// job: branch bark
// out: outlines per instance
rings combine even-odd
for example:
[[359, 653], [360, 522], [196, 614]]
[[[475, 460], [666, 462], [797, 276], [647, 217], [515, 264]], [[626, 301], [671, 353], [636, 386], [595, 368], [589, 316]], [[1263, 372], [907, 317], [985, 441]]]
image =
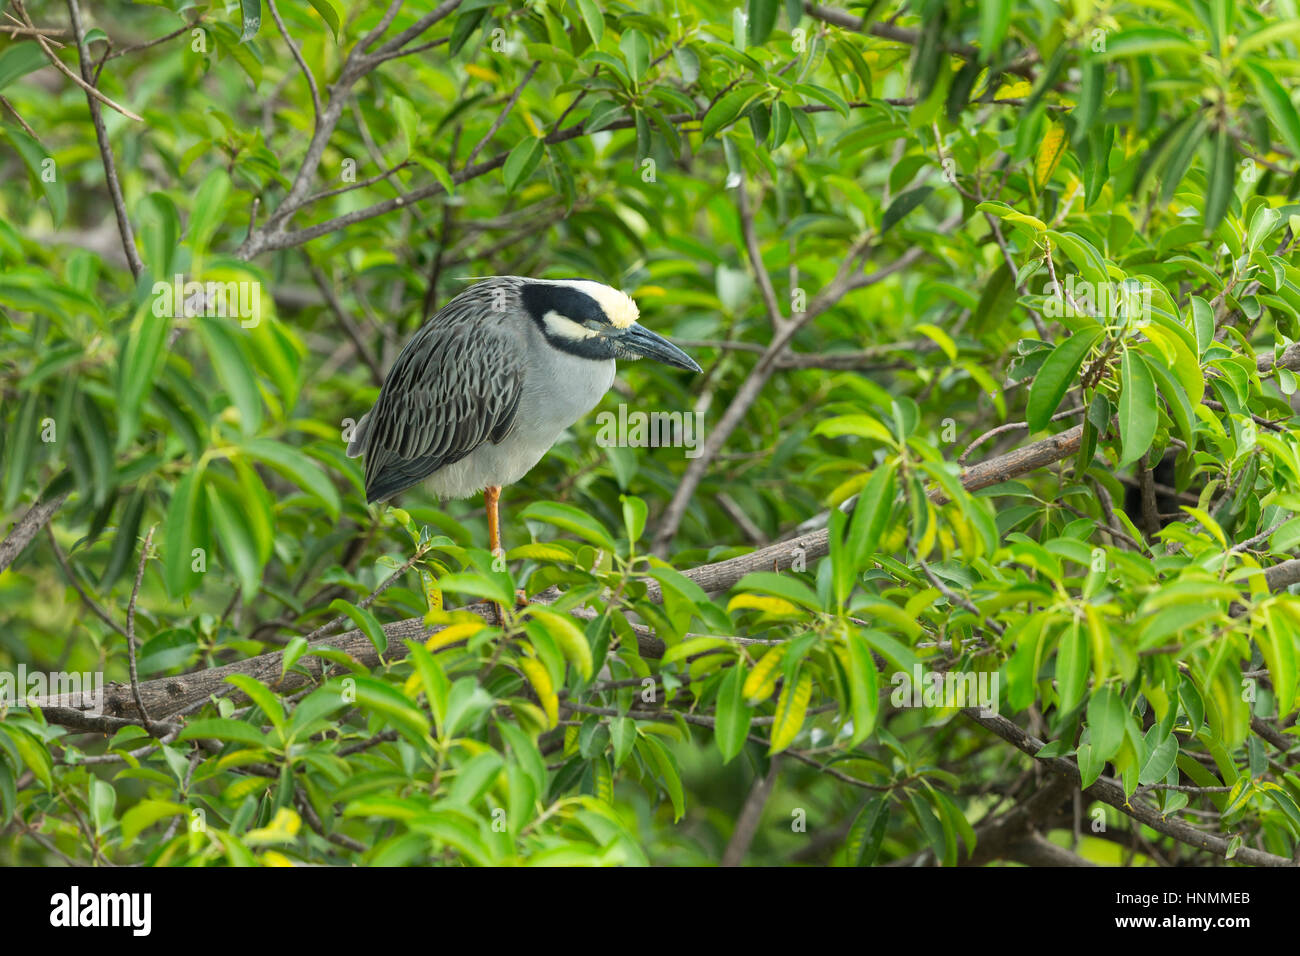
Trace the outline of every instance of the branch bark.
[[[1218, 834], [1206, 833], [1176, 819], [1170, 819], [1135, 798], [1132, 802], [1127, 799], [1123, 789], [1103, 777], [1081, 792], [1087, 797], [1108, 804], [1141, 823], [1184, 844], [1226, 858], [1230, 841]], [[991, 731], [1037, 761], [1040, 765], [1077, 786], [1082, 784], [1077, 764], [1061, 756], [1040, 758], [1035, 755], [1044, 747], [1044, 742], [1034, 737], [1006, 718], [999, 715], [983, 716], [977, 708], [965, 708], [962, 712], [969, 719]], [[1287, 858], [1242, 845], [1232, 859], [1252, 865], [1274, 867], [1288, 867], [1294, 864]]]
[[[159, 678], [139, 684], [142, 704], [153, 718], [163, 718], [226, 688], [225, 678], [234, 673], [248, 674], [287, 691], [299, 688], [321, 673], [319, 660], [308, 656], [301, 659], [309, 675], [292, 672], [280, 677], [281, 652], [277, 651], [242, 661], [183, 676]], [[829, 553], [827, 531], [821, 530], [792, 538], [739, 557], [687, 570], [683, 573], [707, 591], [724, 591], [754, 570], [788, 569], [801, 547], [805, 560], [815, 560]], [[971, 491], [1020, 475], [1074, 453], [1081, 434], [1081, 426], [966, 469], [960, 480]], [[379, 657], [369, 639], [357, 629], [335, 636], [321, 636], [310, 645], [341, 648], [368, 667], [379, 663]], [[399, 659], [406, 654], [404, 639], [423, 639], [439, 630], [425, 627], [422, 618], [410, 618], [383, 626], [390, 643], [388, 660]], [[105, 690], [104, 713], [111, 718], [139, 717], [130, 686], [113, 686]], [[659, 658], [666, 651], [663, 643], [648, 627], [633, 624], [641, 656]], [[486, 602], [463, 608], [494, 622], [495, 613]], [[66, 717], [77, 713], [67, 699], [52, 699], [48, 703]], [[650, 580], [647, 593], [650, 600], [661, 600], [661, 585]], [[554, 600], [558, 593], [553, 591], [533, 598], [543, 602]], [[575, 608], [574, 616], [589, 617], [595, 612]], [[765, 643], [738, 639], [741, 643]], [[1298, 578], [1300, 574], [1300, 561], [1296, 561]]]
[[71, 493], [65, 492], [45, 502], [38, 502], [31, 507], [16, 524], [11, 532], [0, 544], [0, 573], [4, 572], [59, 508]]
[[[821, 529], [784, 540], [742, 556], [697, 567], [685, 573], [705, 590], [713, 592], [728, 590], [749, 572], [766, 570], [788, 570], [798, 555], [810, 562], [829, 553], [828, 530]], [[1082, 426], [1076, 426], [1061, 433], [966, 468], [961, 475], [961, 483], [970, 492], [1005, 481], [1073, 455], [1078, 449], [1082, 435]], [[930, 497], [937, 503], [946, 502], [947, 498], [935, 490]], [[650, 594], [657, 596], [660, 590], [657, 582], [650, 582]], [[1300, 561], [1297, 561], [1297, 580], [1300, 580]]]

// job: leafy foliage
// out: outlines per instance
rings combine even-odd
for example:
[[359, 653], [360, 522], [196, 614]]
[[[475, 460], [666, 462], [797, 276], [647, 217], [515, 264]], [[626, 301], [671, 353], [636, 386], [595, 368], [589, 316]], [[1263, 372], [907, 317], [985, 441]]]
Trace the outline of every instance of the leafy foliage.
[[[597, 1], [271, 4], [98, 7], [54, 55], [78, 76], [81, 56], [104, 99], [92, 103], [28, 34], [0, 41], [4, 182], [0, 186], [0, 504], [10, 536], [1, 546], [0, 663], [5, 673], [106, 672], [105, 714], [89, 716], [51, 687], [23, 707], [0, 702], [0, 861], [176, 864], [529, 864], [990, 862], [1024, 852], [991, 824], [1035, 793], [1031, 759], [1086, 794], [1092, 826], [1073, 836], [1067, 791], [1032, 822], [1059, 861], [1281, 863], [1300, 839], [1295, 724], [1299, 685], [1300, 458], [1292, 402], [1300, 360], [1296, 74], [1300, 25], [1290, 2], [1252, 9], [1215, 1], [1106, 7], [927, 0], [859, 13], [797, 3], [601, 5]], [[603, 444], [596, 416], [579, 423], [505, 500], [505, 560], [488, 552], [479, 505], [408, 493], [397, 508], [369, 506], [345, 442], [404, 340], [470, 276], [590, 277], [628, 290], [650, 324], [701, 358], [702, 378], [633, 365], [599, 408], [704, 413], [705, 443], [692, 449]], [[776, 779], [756, 834], [736, 824], [762, 779]], [[36, 24], [66, 28], [61, 5], [29, 6]], [[112, 167], [94, 134], [102, 115]]]

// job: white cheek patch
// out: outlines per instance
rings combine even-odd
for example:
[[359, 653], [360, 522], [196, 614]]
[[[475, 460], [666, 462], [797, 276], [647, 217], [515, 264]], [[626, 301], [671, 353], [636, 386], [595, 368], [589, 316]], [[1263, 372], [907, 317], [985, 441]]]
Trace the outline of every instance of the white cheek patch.
[[557, 337], [575, 341], [587, 339], [598, 336], [599, 332], [590, 329], [552, 310], [544, 314], [543, 321], [548, 331]]
[[568, 283], [595, 299], [614, 328], [627, 329], [640, 317], [638, 307], [630, 297], [621, 291], [594, 281], [581, 280]]

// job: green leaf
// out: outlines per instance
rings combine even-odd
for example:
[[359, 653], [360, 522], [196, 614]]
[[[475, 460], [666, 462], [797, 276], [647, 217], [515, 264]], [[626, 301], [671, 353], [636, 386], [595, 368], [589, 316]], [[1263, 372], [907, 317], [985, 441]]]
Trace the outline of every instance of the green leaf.
[[1086, 689], [1090, 665], [1089, 643], [1085, 629], [1076, 621], [1071, 621], [1060, 635], [1057, 654], [1056, 673], [1059, 709], [1063, 713], [1069, 712], [1077, 705]]
[[1116, 468], [1122, 468], [1138, 460], [1148, 450], [1154, 437], [1158, 421], [1154, 380], [1146, 362], [1139, 353], [1132, 349], [1126, 349], [1123, 355], [1121, 369], [1121, 390], [1118, 414], [1122, 453]]
[[322, 18], [330, 30], [336, 43], [339, 41], [341, 28], [347, 17], [347, 13], [340, 0], [308, 0]]
[[1011, 9], [1011, 0], [979, 0], [979, 25], [978, 44], [980, 48], [980, 59], [984, 62], [988, 62], [994, 57], [1004, 38], [1009, 24]]
[[1153, 55], [1166, 53], [1183, 54], [1192, 57], [1200, 57], [1200, 51], [1186, 34], [1171, 29], [1156, 27], [1140, 27], [1121, 31], [1107, 37], [1104, 51], [1095, 54], [1098, 58], [1107, 60], [1127, 56]]
[[5, 465], [3, 511], [11, 511], [21, 495], [29, 466], [32, 460], [38, 436], [36, 415], [39, 393], [35, 390], [29, 390], [23, 399], [13, 429], [6, 434], [4, 449]]
[[186, 234], [186, 240], [196, 260], [200, 259], [206, 251], [209, 242], [225, 215], [225, 203], [230, 187], [230, 179], [224, 168], [219, 166], [208, 173], [196, 192]]
[[207, 739], [241, 743], [254, 747], [263, 748], [269, 745], [266, 736], [250, 724], [242, 721], [222, 718], [208, 718], [189, 721], [179, 736], [179, 740], [198, 740]]
[[605, 26], [603, 14], [595, 0], [576, 0], [584, 24], [592, 40], [593, 46], [598, 46], [603, 38]]
[[1235, 170], [1234, 154], [1231, 149], [1230, 134], [1227, 129], [1220, 129], [1214, 134], [1211, 156], [1207, 172], [1209, 183], [1205, 206], [1204, 229], [1207, 235], [1213, 233], [1226, 212], [1232, 195]]
[[536, 520], [561, 528], [610, 551], [614, 551], [614, 542], [608, 531], [600, 523], [585, 512], [572, 506], [553, 502], [535, 502], [524, 509], [519, 516], [526, 520]]
[[371, 677], [359, 675], [352, 678], [355, 682], [356, 702], [363, 709], [382, 715], [397, 729], [409, 738], [416, 739], [427, 738], [430, 728], [429, 720], [413, 702], [393, 686]]
[[513, 192], [517, 184], [532, 174], [539, 165], [544, 149], [543, 139], [537, 137], [528, 137], [515, 146], [505, 160], [503, 170], [505, 185], [508, 192]]
[[903, 193], [893, 200], [883, 216], [880, 233], [885, 233], [894, 225], [900, 221], [911, 211], [921, 205], [933, 191], [933, 186], [922, 186]]
[[1077, 752], [1077, 758], [1081, 779], [1081, 787], [1085, 789], [1095, 783], [1105, 769], [1106, 760], [1094, 744], [1088, 743], [1079, 746]]
[[48, 61], [38, 43], [30, 41], [10, 45], [0, 52], [0, 92], [21, 77], [35, 70], [48, 65]]
[[671, 755], [657, 739], [650, 735], [642, 734], [636, 742], [636, 747], [656, 774], [663, 782], [674, 810], [674, 822], [680, 820], [685, 810], [685, 801], [683, 788], [676, 762]]
[[238, 338], [239, 333], [230, 320], [199, 315], [196, 323], [209, 358], [226, 393], [239, 413], [239, 428], [244, 435], [251, 436], [260, 430], [262, 422], [262, 400], [249, 359]]
[[895, 462], [891, 461], [875, 470], [855, 502], [842, 553], [833, 552], [832, 557], [835, 562], [835, 595], [837, 604], [842, 605], [848, 600], [856, 583], [858, 574], [869, 565], [892, 509], [896, 495]]
[[1198, 350], [1198, 357], [1203, 357], [1213, 340], [1215, 329], [1213, 311], [1206, 300], [1199, 296], [1194, 295], [1189, 297], [1191, 302], [1193, 322]]
[[1087, 712], [1087, 723], [1090, 731], [1091, 743], [1097, 757], [1104, 762], [1117, 753], [1123, 742], [1126, 712], [1121, 696], [1108, 686], [1103, 686], [1094, 693], [1089, 702]]
[[240, 38], [241, 43], [251, 40], [259, 31], [261, 24], [261, 0], [240, 0], [242, 24], [242, 30]]
[[359, 607], [341, 598], [332, 601], [329, 607], [333, 611], [347, 616], [370, 641], [380, 656], [386, 653], [388, 645], [386, 633], [374, 615], [367, 609]]
[[747, 9], [748, 46], [761, 46], [767, 41], [776, 23], [780, 10], [781, 4], [780, 0], [748, 0]]
[[752, 718], [752, 709], [746, 704], [742, 692], [745, 675], [741, 666], [736, 665], [729, 668], [720, 685], [716, 705], [715, 739], [723, 757], [724, 763], [730, 762], [741, 750], [747, 737]]
[[704, 139], [710, 138], [724, 127], [732, 123], [749, 103], [761, 93], [761, 88], [751, 84], [737, 87], [720, 99], [708, 112], [703, 119], [701, 126], [701, 134]]
[[337, 684], [328, 684], [312, 692], [295, 706], [286, 729], [286, 737], [292, 739], [316, 722], [323, 720], [347, 705], [347, 701]]
[[173, 273], [172, 266], [181, 233], [180, 219], [176, 205], [166, 193], [153, 192], [139, 205], [138, 220], [144, 263], [156, 281], [170, 282]]
[[595, 103], [584, 121], [584, 129], [589, 132], [596, 132], [619, 120], [624, 111], [624, 105], [611, 100], [600, 100]]
[[1266, 114], [1293, 156], [1300, 155], [1300, 117], [1287, 91], [1264, 64], [1250, 60], [1245, 65]]
[[619, 45], [627, 64], [629, 73], [634, 83], [639, 83], [643, 78], [648, 68], [649, 60], [649, 45], [644, 35], [636, 29], [629, 29], [621, 35]]
[[448, 46], [448, 55], [453, 57], [457, 55], [485, 19], [488, 12], [487, 7], [471, 9], [459, 15], [454, 22]]
[[470, 807], [474, 807], [493, 783], [504, 766], [504, 760], [494, 751], [488, 750], [470, 759], [458, 769], [456, 776], [448, 794], [448, 800]]
[[414, 106], [405, 97], [393, 96], [390, 102], [390, 110], [400, 133], [400, 142], [391, 155], [391, 159], [394, 164], [406, 161], [411, 155], [418, 137], [420, 118]]
[[121, 838], [124, 847], [129, 847], [142, 831], [161, 820], [189, 814], [189, 808], [180, 803], [150, 799], [145, 799], [134, 805], [123, 814], [121, 820]]
[[223, 553], [241, 588], [244, 600], [251, 600], [260, 589], [263, 566], [259, 556], [258, 546], [251, 533], [243, 513], [246, 504], [210, 482], [204, 486], [210, 519]]
[[890, 813], [889, 797], [884, 794], [869, 800], [855, 819], [846, 841], [846, 862], [855, 867], [866, 867], [872, 865], [878, 853], [886, 831]]
[[572, 664], [583, 679], [588, 681], [592, 677], [593, 663], [591, 648], [584, 633], [569, 617], [542, 607], [534, 605], [527, 609], [530, 616], [541, 624], [559, 647], [562, 654]]
[[103, 589], [115, 583], [128, 566], [137, 546], [139, 528], [147, 496], [138, 489], [131, 494], [122, 510], [117, 531], [114, 536], [112, 548], [99, 581], [99, 587]]
[[137, 429], [140, 408], [144, 398], [152, 389], [161, 361], [170, 323], [170, 317], [156, 315], [149, 299], [137, 311], [121, 354], [118, 386], [117, 449], [119, 453], [129, 447]]
[[1095, 246], [1082, 236], [1072, 232], [1062, 232], [1055, 230], [1047, 230], [1045, 234], [1070, 260], [1079, 270], [1080, 276], [1098, 286], [1109, 283], [1109, 274], [1104, 260]]
[[853, 749], [874, 731], [879, 707], [878, 675], [870, 647], [863, 636], [855, 630], [846, 635], [849, 662], [848, 673], [853, 731], [848, 747]]
[[631, 543], [635, 544], [643, 534], [648, 514], [648, 507], [644, 500], [635, 496], [620, 495], [624, 522]]
[[1146, 735], [1145, 742], [1148, 750], [1148, 754], [1139, 773], [1139, 784], [1148, 785], [1162, 782], [1175, 763], [1178, 753], [1178, 740], [1171, 734], [1162, 734], [1159, 725], [1150, 728]]
[[259, 708], [276, 729], [282, 733], [285, 727], [285, 712], [279, 698], [264, 684], [249, 675], [234, 674], [227, 677], [226, 681], [238, 688]]
[[38, 141], [19, 129], [0, 125], [0, 129], [9, 140], [28, 168], [33, 181], [39, 185], [49, 205], [51, 218], [56, 229], [62, 226], [66, 213], [68, 201], [64, 175], [48, 152]]
[[1102, 328], [1077, 332], [1055, 347], [1039, 369], [1030, 388], [1027, 412], [1027, 419], [1030, 435], [1047, 427], [1066, 393], [1074, 384], [1081, 365], [1090, 350], [1103, 334]]
[[821, 610], [821, 603], [816, 593], [796, 577], [772, 572], [752, 572], [741, 579], [735, 586], [735, 591], [739, 593], [755, 591], [778, 596], [792, 603], [814, 611]]
[[339, 494], [323, 469], [297, 448], [268, 439], [254, 438], [244, 442], [241, 447], [249, 456], [266, 464], [314, 496], [325, 508], [332, 520], [338, 520], [340, 508]]
[[4, 729], [22, 761], [47, 790], [52, 790], [54, 785], [53, 776], [53, 762], [45, 743], [25, 729], [15, 726], [9, 726]]
[[183, 475], [173, 490], [164, 522], [163, 566], [165, 583], [169, 593], [174, 597], [183, 596], [195, 587], [200, 579], [199, 574], [193, 569], [196, 558], [194, 550], [201, 547], [198, 530], [204, 491], [202, 470], [190, 470]]

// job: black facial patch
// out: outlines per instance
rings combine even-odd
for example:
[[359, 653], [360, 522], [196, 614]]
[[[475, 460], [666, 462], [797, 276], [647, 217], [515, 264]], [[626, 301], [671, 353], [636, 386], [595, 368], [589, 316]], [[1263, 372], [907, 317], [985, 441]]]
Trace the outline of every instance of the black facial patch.
[[522, 288], [521, 297], [525, 308], [544, 336], [555, 348], [572, 355], [596, 361], [605, 361], [615, 358], [614, 344], [603, 335], [580, 339], [573, 339], [554, 334], [543, 318], [550, 311], [581, 325], [598, 323], [608, 329], [613, 328], [598, 302], [587, 294], [569, 286], [528, 283]]
[[570, 286], [529, 283], [522, 288], [522, 301], [535, 321], [542, 325], [544, 315], [551, 311], [580, 324], [594, 320], [608, 325], [608, 318], [594, 298]]

